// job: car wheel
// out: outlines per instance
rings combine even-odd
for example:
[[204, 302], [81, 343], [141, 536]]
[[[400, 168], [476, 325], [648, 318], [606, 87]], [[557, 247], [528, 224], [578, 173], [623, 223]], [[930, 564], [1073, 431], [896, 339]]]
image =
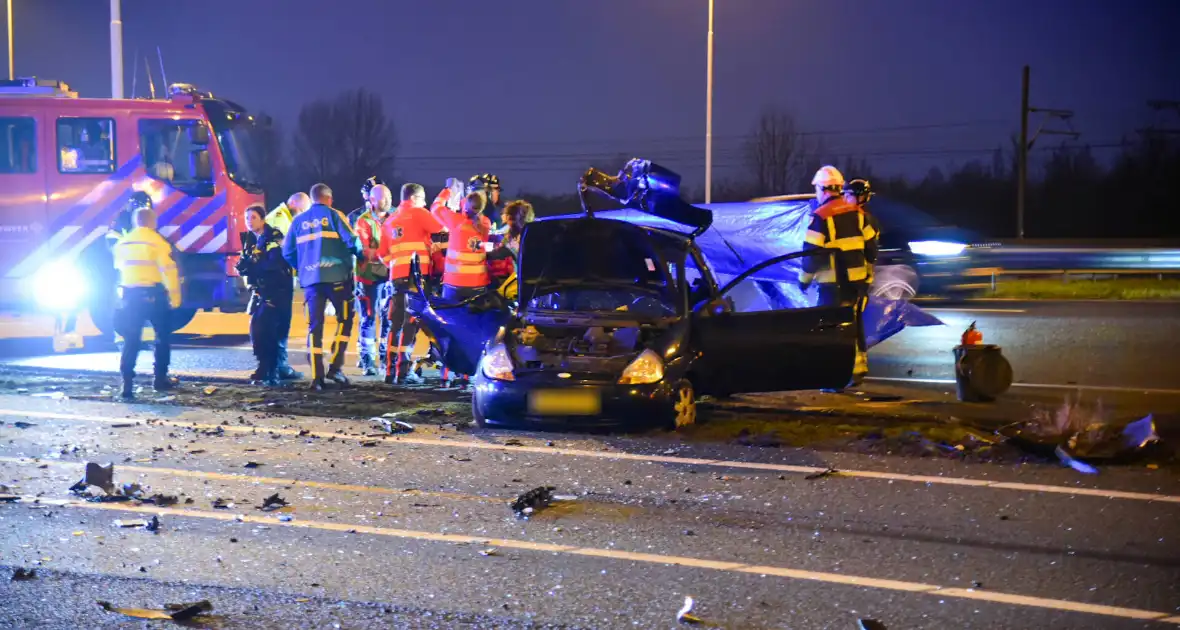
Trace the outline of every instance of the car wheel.
[[482, 411], [478, 395], [478, 393], [472, 393], [472, 415], [478, 428], [487, 428], [487, 419]]
[[679, 429], [685, 428], [695, 424], [697, 415], [696, 395], [692, 383], [686, 379], [682, 379], [677, 383], [673, 397], [672, 416], [672, 429]]
[[881, 298], [892, 300], [910, 299], [916, 296], [919, 282], [917, 272], [911, 267], [907, 265], [888, 265], [879, 267], [874, 270], [874, 280], [870, 289], [870, 295]]

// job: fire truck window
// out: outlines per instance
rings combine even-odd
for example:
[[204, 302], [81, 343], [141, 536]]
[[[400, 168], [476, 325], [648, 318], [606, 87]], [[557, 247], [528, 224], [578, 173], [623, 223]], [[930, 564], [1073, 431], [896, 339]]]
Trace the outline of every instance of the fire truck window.
[[35, 173], [37, 169], [36, 154], [35, 121], [30, 117], [0, 117], [0, 174], [28, 174]]
[[115, 125], [113, 120], [108, 118], [59, 118], [57, 122], [57, 143], [59, 171], [68, 174], [108, 174], [115, 172]]
[[182, 190], [200, 183], [195, 178], [194, 152], [205, 148], [194, 145], [190, 142], [189, 129], [199, 122], [195, 120], [181, 120], [160, 119], [156, 120], [141, 120], [139, 124], [140, 145], [144, 161], [144, 168], [150, 177], [171, 183], [175, 187]]

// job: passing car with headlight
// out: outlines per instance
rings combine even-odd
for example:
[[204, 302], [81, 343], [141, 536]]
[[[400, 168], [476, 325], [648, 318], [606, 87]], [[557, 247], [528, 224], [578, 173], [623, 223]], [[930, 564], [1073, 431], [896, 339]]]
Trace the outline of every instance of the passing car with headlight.
[[[979, 253], [998, 247], [972, 231], [944, 223], [914, 206], [877, 194], [869, 202], [868, 211], [876, 217], [881, 228], [879, 257], [876, 264], [872, 294], [887, 299], [907, 299], [917, 296], [961, 296], [989, 288], [992, 274], [999, 270]], [[775, 212], [783, 211], [778, 206], [795, 204], [802, 209], [815, 198], [813, 193], [760, 198], [745, 203], [715, 204], [710, 208], [749, 208], [741, 214], [756, 215], [767, 207]]]
[[[447, 366], [472, 376], [474, 418], [479, 425], [504, 424], [683, 427], [695, 423], [698, 396], [844, 387], [850, 380], [855, 350], [857, 313], [851, 304], [816, 307], [784, 295], [798, 285], [799, 259], [816, 252], [792, 251], [744, 265], [727, 256], [724, 236], [709, 230], [715, 213], [683, 202], [676, 193], [680, 177], [645, 160], [634, 160], [616, 177], [590, 169], [579, 186], [585, 210], [583, 214], [541, 219], [529, 224], [523, 233], [518, 264], [518, 303], [507, 305], [490, 295], [451, 304], [412, 295], [409, 306], [436, 339]], [[585, 195], [590, 191], [620, 202], [624, 209], [607, 212], [592, 211]], [[769, 298], [765, 288], [773, 287], [778, 300]]]

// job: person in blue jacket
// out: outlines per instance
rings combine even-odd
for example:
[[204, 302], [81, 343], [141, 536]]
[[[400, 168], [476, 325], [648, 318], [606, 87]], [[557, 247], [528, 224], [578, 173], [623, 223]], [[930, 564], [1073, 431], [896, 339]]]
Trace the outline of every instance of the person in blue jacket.
[[[303, 289], [309, 329], [309, 362], [312, 367], [312, 390], [323, 390], [327, 379], [345, 386], [350, 382], [342, 370], [355, 315], [352, 309], [354, 257], [363, 262], [363, 252], [345, 215], [332, 207], [332, 191], [326, 184], [318, 183], [309, 190], [313, 205], [294, 219], [283, 242], [283, 256], [296, 271], [300, 285]], [[323, 349], [323, 331], [326, 305], [330, 302], [335, 310], [337, 327], [327, 374], [324, 370]]]

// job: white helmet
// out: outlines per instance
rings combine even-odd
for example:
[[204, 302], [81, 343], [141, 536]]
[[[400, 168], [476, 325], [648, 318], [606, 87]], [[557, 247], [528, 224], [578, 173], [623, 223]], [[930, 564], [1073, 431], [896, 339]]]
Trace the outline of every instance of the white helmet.
[[817, 171], [812, 181], [812, 185], [827, 188], [842, 188], [845, 182], [844, 178], [838, 169], [830, 165], [825, 165]]

